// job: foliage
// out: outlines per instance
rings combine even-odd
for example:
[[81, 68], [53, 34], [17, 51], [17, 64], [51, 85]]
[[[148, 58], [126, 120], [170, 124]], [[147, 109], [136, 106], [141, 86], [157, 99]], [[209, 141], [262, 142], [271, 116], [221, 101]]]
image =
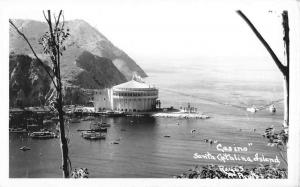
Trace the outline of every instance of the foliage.
[[87, 168], [81, 168], [77, 169], [74, 169], [74, 170], [71, 175], [72, 178], [89, 178], [89, 173]]
[[230, 168], [232, 169], [226, 171], [226, 170], [222, 169], [223, 166], [215, 165], [207, 165], [205, 166], [197, 166], [193, 169], [190, 169], [189, 171], [182, 174], [178, 176], [175, 176], [175, 178], [188, 178], [209, 179], [286, 179], [287, 177], [287, 173], [286, 169], [282, 169], [275, 167], [271, 165], [260, 165], [259, 167], [249, 168], [244, 169], [239, 166], [235, 166]]

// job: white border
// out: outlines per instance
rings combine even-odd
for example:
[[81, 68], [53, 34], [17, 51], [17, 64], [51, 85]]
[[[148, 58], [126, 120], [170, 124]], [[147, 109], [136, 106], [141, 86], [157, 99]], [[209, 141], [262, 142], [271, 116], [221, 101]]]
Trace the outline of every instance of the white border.
[[[287, 0], [281, 1], [277, 0], [235, 1], [199, 1], [205, 5], [207, 3], [219, 6], [231, 4], [233, 8], [240, 9], [252, 7], [262, 9], [262, 8], [287, 7], [298, 11], [297, 19], [290, 19], [290, 27], [295, 30], [291, 32], [291, 72], [290, 81], [291, 87], [290, 100], [291, 104], [290, 115], [290, 135], [288, 155], [288, 166], [289, 178], [285, 180], [199, 180], [177, 179], [95, 179], [81, 180], [45, 179], [8, 179], [9, 164], [8, 159], [8, 135], [7, 131], [8, 125], [8, 111], [9, 105], [8, 98], [8, 56], [9, 52], [8, 43], [8, 16], [9, 11], [15, 11], [19, 8], [28, 9], [29, 12], [31, 8], [38, 9], [51, 9], [86, 8], [87, 4], [97, 4], [97, 1], [88, 0], [82, 1], [63, 1], [59, 0], [43, 1], [33, 0], [29, 1], [13, 0], [2, 0], [0, 3], [0, 56], [1, 66], [0, 70], [2, 91], [0, 93], [1, 102], [0, 109], [1, 124], [0, 129], [1, 134], [0, 139], [2, 152], [0, 162], [1, 173], [0, 174], [0, 186], [39, 186], [70, 185], [74, 186], [89, 185], [114, 186], [164, 186], [168, 185], [173, 186], [237, 186], [299, 186], [300, 182], [299, 161], [300, 156], [299, 151], [300, 137], [299, 139], [300, 129], [300, 83], [300, 11], [300, 2], [295, 0]], [[122, 1], [120, 0], [114, 0], [115, 3], [135, 3], [138, 1], [132, 0]], [[153, 4], [159, 0], [151, 1]], [[140, 4], [147, 1], [139, 1]], [[167, 3], [172, 1], [166, 0]], [[185, 1], [178, 1], [181, 3]], [[193, 1], [186, 1], [188, 3]]]

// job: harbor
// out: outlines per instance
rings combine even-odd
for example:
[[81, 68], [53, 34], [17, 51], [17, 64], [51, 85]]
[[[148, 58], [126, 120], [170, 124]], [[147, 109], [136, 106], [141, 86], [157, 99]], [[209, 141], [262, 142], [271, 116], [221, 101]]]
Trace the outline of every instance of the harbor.
[[[248, 154], [253, 154], [256, 152], [262, 153], [267, 156], [279, 155], [278, 150], [274, 147], [267, 146], [268, 142], [262, 135], [264, 129], [272, 125], [276, 128], [281, 127], [281, 110], [279, 109], [275, 116], [267, 112], [260, 115], [253, 115], [250, 119], [235, 110], [227, 111], [232, 113], [235, 112], [235, 116], [218, 113], [213, 114], [210, 119], [205, 120], [192, 118], [175, 118], [144, 116], [122, 116], [116, 117], [100, 116], [86, 119], [86, 117], [80, 118], [79, 123], [69, 123], [66, 127], [67, 136], [70, 140], [70, 148], [69, 152], [72, 159], [72, 166], [75, 168], [83, 167], [88, 169], [90, 173], [89, 177], [94, 178], [104, 177], [145, 178], [151, 177], [160, 178], [167, 178], [175, 176], [196, 165], [208, 164], [212, 161], [204, 160], [197, 160], [193, 158], [194, 152], [204, 151], [208, 151], [212, 153], [218, 153], [215, 149], [217, 143], [208, 143], [202, 140], [217, 140], [218, 143], [243, 146], [248, 144], [250, 139], [254, 146]], [[13, 177], [29, 178], [60, 177], [60, 158], [59, 139], [55, 138], [51, 139], [33, 139], [26, 133], [10, 133], [10, 176]], [[110, 124], [105, 133], [105, 139], [91, 140], [83, 138], [81, 130], [88, 130], [95, 127], [90, 125], [95, 121]], [[48, 123], [41, 126], [52, 131], [56, 131], [56, 125]], [[225, 165], [245, 164], [242, 162], [230, 162]], [[257, 165], [257, 163], [248, 163], [247, 166], [251, 167]], [[281, 161], [280, 167], [286, 167], [283, 161], [279, 158]], [[28, 150], [24, 151], [20, 150], [24, 145]], [[252, 131], [255, 127], [256, 131]]]
[[[276, 146], [271, 146], [267, 138], [263, 136], [266, 129], [272, 126], [279, 130], [282, 125], [283, 107], [281, 103], [276, 104], [276, 110], [258, 110], [254, 113], [247, 111], [247, 107], [243, 107], [243, 104], [261, 106], [268, 104], [270, 95], [263, 95], [258, 92], [253, 92], [242, 100], [230, 97], [225, 89], [215, 93], [213, 99], [206, 93], [212, 89], [197, 89], [197, 95], [194, 94], [194, 90], [189, 90], [190, 85], [198, 86], [193, 82], [189, 82], [189, 78], [185, 78], [185, 84], [180, 86], [185, 89], [173, 91], [175, 86], [169, 83], [166, 78], [164, 83], [161, 77], [172, 77], [173, 73], [167, 74], [157, 74], [153, 73], [149, 82], [160, 82], [159, 99], [161, 103], [155, 103], [155, 110], [149, 111], [133, 111], [132, 105], [126, 105], [118, 110], [104, 109], [97, 111], [95, 107], [79, 105], [68, 105], [64, 106], [66, 125], [66, 135], [69, 141], [69, 154], [73, 168], [88, 168], [90, 178], [170, 178], [177, 176], [198, 165], [216, 164], [230, 167], [234, 165], [239, 165], [252, 168], [258, 166], [259, 162], [230, 161], [223, 163], [218, 161], [194, 158], [195, 153], [202, 153], [219, 154], [215, 147], [219, 144], [230, 146], [245, 146], [249, 144], [253, 145], [249, 150], [246, 155], [264, 154], [267, 158], [277, 156], [280, 161], [279, 168], [287, 168], [287, 164], [282, 159]], [[59, 138], [52, 138], [42, 139], [30, 137], [30, 133], [46, 129], [52, 132], [57, 132], [57, 114], [47, 107], [27, 107], [10, 109], [11, 129], [9, 135], [10, 141], [9, 146], [10, 154], [10, 177], [17, 178], [55, 178], [61, 176], [60, 165], [60, 143]], [[97, 128], [97, 123], [110, 124], [110, 126]], [[242, 88], [236, 85], [236, 89], [242, 95]], [[253, 98], [261, 98], [259, 102], [253, 100]], [[202, 81], [202, 85], [209, 85], [209, 84]], [[131, 96], [115, 96], [119, 97], [133, 97]], [[270, 92], [274, 91], [270, 87]]]

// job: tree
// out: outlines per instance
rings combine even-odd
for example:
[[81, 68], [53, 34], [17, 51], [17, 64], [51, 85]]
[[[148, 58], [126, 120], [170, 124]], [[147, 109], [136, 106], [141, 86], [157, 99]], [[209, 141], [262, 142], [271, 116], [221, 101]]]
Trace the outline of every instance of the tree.
[[[60, 136], [62, 156], [62, 165], [63, 175], [66, 179], [70, 176], [69, 174], [70, 164], [71, 166], [70, 160], [68, 156], [68, 141], [65, 135], [63, 112], [62, 107], [63, 107], [62, 94], [62, 85], [60, 69], [61, 56], [66, 49], [64, 45], [64, 41], [68, 38], [69, 34], [69, 29], [64, 29], [64, 16], [62, 10], [60, 10], [58, 15], [56, 18], [55, 14], [51, 15], [51, 11], [47, 9], [47, 16], [43, 10], [44, 17], [47, 23], [49, 30], [40, 38], [39, 42], [43, 47], [43, 52], [50, 57], [51, 63], [51, 67], [50, 71], [47, 67], [37, 55], [31, 44], [27, 38], [24, 33], [21, 32], [18, 28], [13, 22], [12, 20], [9, 20], [10, 26], [14, 28], [15, 30], [25, 41], [27, 43], [38, 62], [43, 68], [51, 79], [56, 91], [55, 106], [59, 116], [60, 132]], [[54, 23], [52, 20], [53, 17]]]
[[283, 37], [285, 53], [285, 59], [286, 63], [285, 64], [281, 62], [272, 49], [252, 23], [241, 10], [236, 11], [248, 25], [257, 37], [267, 50], [271, 56], [279, 70], [280, 70], [284, 78], [284, 120], [283, 125], [286, 129], [289, 125], [289, 59], [289, 29], [288, 11], [283, 11], [281, 15], [282, 15], [282, 21], [283, 31], [284, 37]]

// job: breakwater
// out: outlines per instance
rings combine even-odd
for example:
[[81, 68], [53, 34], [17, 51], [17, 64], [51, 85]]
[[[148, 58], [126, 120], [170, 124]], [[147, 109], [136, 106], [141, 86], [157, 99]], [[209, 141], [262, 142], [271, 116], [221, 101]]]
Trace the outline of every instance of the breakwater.
[[156, 113], [151, 116], [155, 117], [170, 118], [180, 118], [187, 119], [191, 118], [196, 119], [209, 119], [210, 117], [208, 115], [196, 113], [192, 113], [178, 112], [171, 112], [165, 113], [161, 112], [163, 113]]

